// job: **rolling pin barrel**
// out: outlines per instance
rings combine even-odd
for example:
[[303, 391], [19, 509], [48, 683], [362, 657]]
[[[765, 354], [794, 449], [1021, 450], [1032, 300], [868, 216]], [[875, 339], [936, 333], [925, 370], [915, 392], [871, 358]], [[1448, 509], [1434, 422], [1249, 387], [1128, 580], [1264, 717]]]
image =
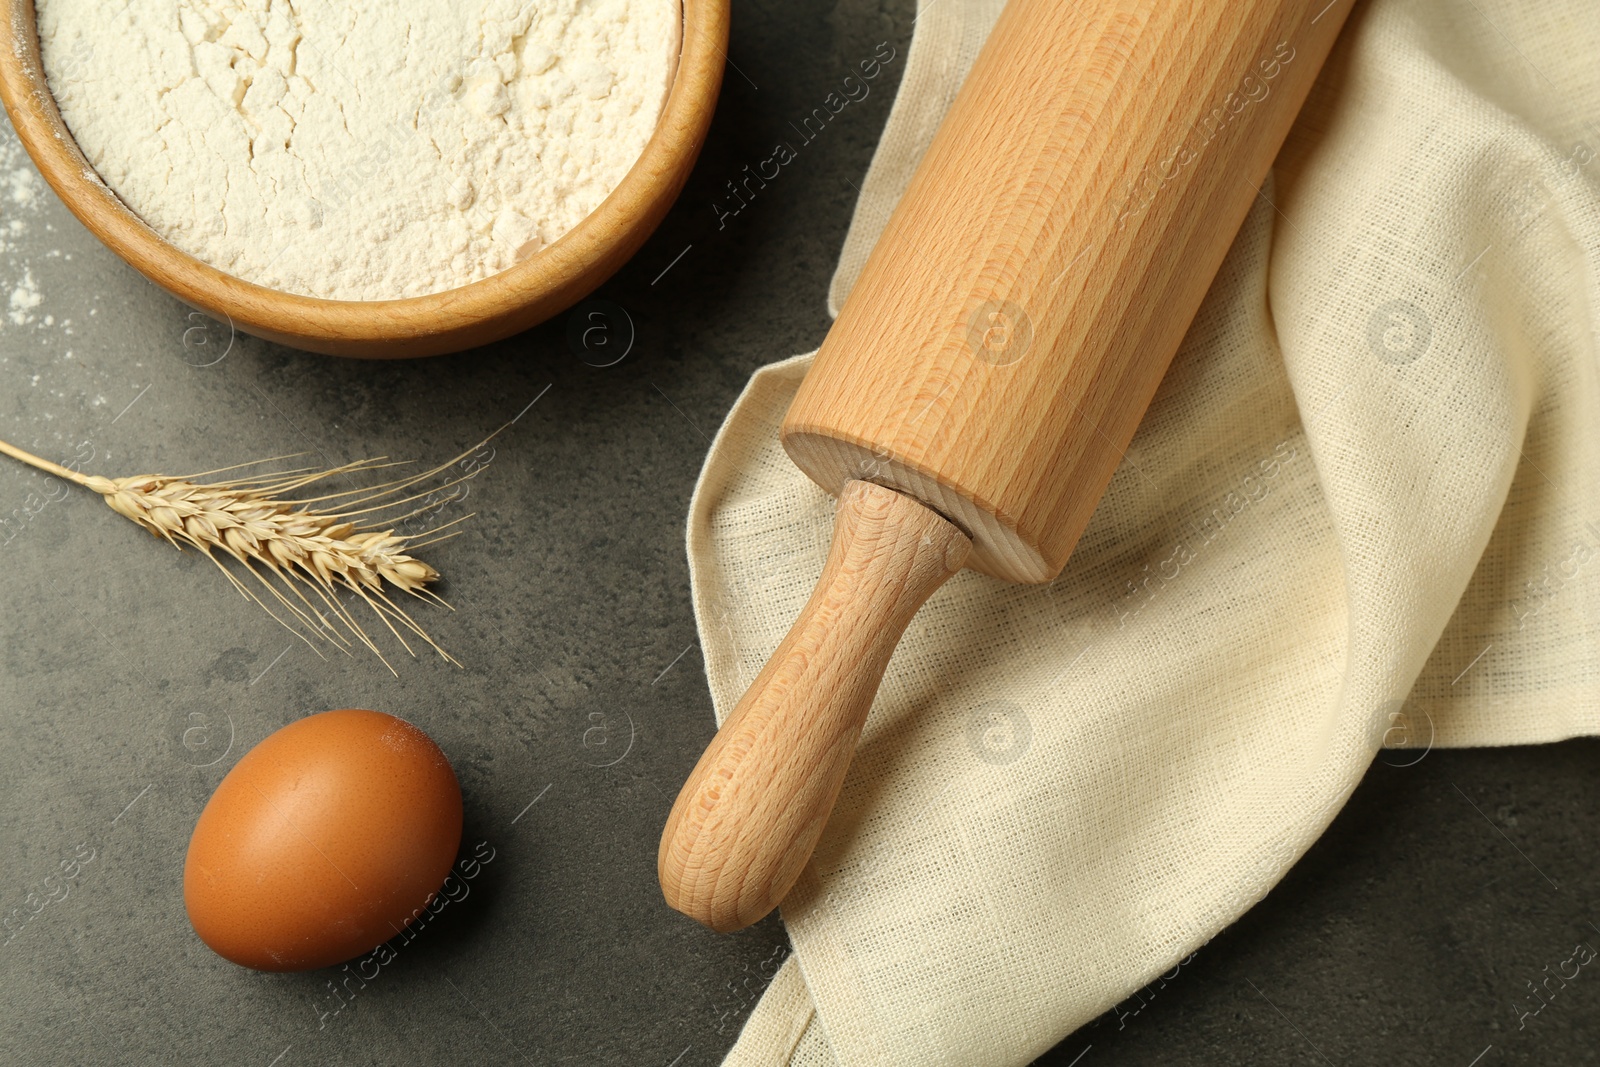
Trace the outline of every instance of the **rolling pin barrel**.
[[[1007, 581], [1045, 582], [1060, 573], [1115, 470], [1338, 33], [1351, 0], [1210, 0], [1183, 5], [1156, 0], [1010, 0], [800, 387], [782, 427], [783, 446], [801, 469], [841, 500], [834, 548], [812, 601], [695, 768], [670, 814], [657, 861], [668, 903], [716, 929], [736, 929], [770, 912], [797, 878], [827, 819], [893, 646], [918, 605], [961, 563]], [[929, 551], [907, 555], [908, 538]]]

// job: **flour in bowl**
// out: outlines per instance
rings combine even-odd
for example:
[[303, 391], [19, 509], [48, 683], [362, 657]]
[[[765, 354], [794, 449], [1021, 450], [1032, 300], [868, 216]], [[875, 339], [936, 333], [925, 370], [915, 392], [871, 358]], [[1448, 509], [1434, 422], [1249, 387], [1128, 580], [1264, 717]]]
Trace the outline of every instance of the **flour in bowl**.
[[130, 0], [35, 0], [48, 86], [78, 144], [105, 183], [162, 237], [206, 263], [253, 283], [304, 295], [347, 300], [378, 300], [424, 295], [489, 277], [558, 239], [603, 202], [637, 160], [656, 126], [675, 67], [682, 32], [679, 0]]

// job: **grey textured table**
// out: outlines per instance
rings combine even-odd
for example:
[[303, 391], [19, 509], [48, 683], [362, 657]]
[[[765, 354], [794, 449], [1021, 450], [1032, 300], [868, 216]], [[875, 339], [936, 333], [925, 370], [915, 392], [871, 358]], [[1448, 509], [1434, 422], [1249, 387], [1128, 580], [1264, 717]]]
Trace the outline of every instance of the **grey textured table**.
[[[155, 290], [84, 232], [33, 174], [8, 127], [0, 146], [0, 437], [101, 473], [183, 472], [304, 449], [329, 464], [377, 454], [439, 462], [538, 401], [494, 443], [494, 463], [472, 486], [466, 535], [432, 551], [458, 612], [425, 611], [425, 623], [466, 669], [424, 655], [391, 675], [369, 657], [321, 659], [234, 593], [208, 563], [151, 541], [94, 499], [6, 461], [0, 472], [0, 886], [0, 1064], [425, 1064], [462, 1062], [715, 1065], [788, 948], [776, 918], [735, 936], [715, 936], [665, 908], [654, 880], [654, 847], [672, 796], [713, 729], [688, 596], [682, 519], [708, 440], [754, 367], [815, 345], [826, 330], [826, 285], [903, 60], [740, 213], [717, 224], [725, 186], [884, 39], [904, 51], [911, 30], [909, 0], [739, 4], [721, 110], [697, 171], [673, 214], [633, 263], [596, 295], [627, 309], [636, 336], [626, 359], [568, 344], [567, 317], [481, 352], [405, 364], [349, 364], [233, 336]], [[1600, 971], [1585, 966], [1534, 1017], [1528, 983], [1558, 969], [1581, 939], [1600, 946], [1592, 741], [1536, 749], [1448, 753], [1376, 765], [1332, 830], [1269, 898], [1175, 973], [1070, 1037], [1040, 1062], [1055, 1064], [1574, 1064], [1600, 1062]], [[465, 900], [449, 906], [364, 987], [340, 999], [324, 974], [256, 974], [219, 960], [195, 939], [182, 912], [181, 871], [188, 835], [212, 788], [247, 747], [305, 712], [350, 705], [388, 710], [421, 724], [451, 756], [466, 795], [466, 849], [485, 841], [494, 853]], [[76, 872], [59, 897], [62, 860]]]

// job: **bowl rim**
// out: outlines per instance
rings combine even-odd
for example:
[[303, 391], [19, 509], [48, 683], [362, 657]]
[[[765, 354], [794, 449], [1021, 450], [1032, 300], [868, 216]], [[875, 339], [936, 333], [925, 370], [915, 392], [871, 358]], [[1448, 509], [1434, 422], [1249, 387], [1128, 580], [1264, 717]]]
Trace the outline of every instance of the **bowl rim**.
[[682, 28], [676, 68], [657, 126], [634, 165], [601, 204], [561, 238], [508, 269], [465, 285], [421, 296], [371, 301], [336, 300], [300, 295], [252, 283], [207, 264], [170, 243], [135, 214], [95, 172], [62, 119], [44, 76], [33, 0], [0, 0], [0, 96], [23, 146], [63, 203], [93, 234], [139, 272], [184, 303], [253, 334], [314, 351], [376, 358], [438, 354], [495, 340], [542, 322], [596, 288], [643, 244], [681, 191], [709, 128], [725, 63], [730, 0], [678, 0]]

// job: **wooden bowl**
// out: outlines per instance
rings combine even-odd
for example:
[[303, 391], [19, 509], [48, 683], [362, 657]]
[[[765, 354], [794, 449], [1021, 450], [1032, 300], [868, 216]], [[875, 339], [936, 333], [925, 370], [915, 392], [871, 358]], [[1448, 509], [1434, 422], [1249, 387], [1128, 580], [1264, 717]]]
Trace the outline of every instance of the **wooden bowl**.
[[639, 249], [667, 212], [689, 175], [711, 120], [722, 77], [729, 24], [729, 0], [683, 0], [683, 46], [660, 122], [638, 160], [613, 192], [569, 233], [519, 264], [481, 281], [426, 296], [384, 301], [326, 300], [288, 293], [249, 283], [201, 262], [167, 242], [140, 219], [99, 179], [62, 119], [44, 77], [32, 0], [0, 0], [0, 95], [22, 143], [48, 183], [85, 226], [140, 273], [184, 303], [257, 336], [314, 352], [366, 358], [417, 357], [457, 351], [498, 340], [544, 321], [593, 291]]

